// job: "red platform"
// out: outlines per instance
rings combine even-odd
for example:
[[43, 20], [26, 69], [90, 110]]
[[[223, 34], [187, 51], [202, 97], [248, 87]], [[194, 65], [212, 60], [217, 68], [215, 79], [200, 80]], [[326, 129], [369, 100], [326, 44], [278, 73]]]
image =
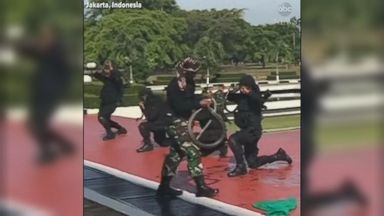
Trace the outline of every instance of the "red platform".
[[[80, 126], [73, 126], [63, 125], [59, 126], [62, 132], [75, 142], [78, 148], [77, 154], [73, 157], [60, 160], [49, 166], [37, 166], [34, 160], [36, 144], [29, 134], [22, 122], [8, 122], [3, 123], [5, 135], [5, 142], [0, 142], [4, 157], [1, 163], [3, 175], [2, 181], [5, 186], [2, 191], [6, 198], [40, 209], [45, 210], [59, 216], [73, 216], [82, 215], [83, 209], [83, 187], [82, 131]], [[264, 135], [260, 142], [261, 153], [273, 153], [279, 146], [284, 147], [293, 158], [294, 162], [291, 167], [278, 164], [262, 170], [252, 170], [250, 175], [243, 177], [231, 179], [227, 178], [225, 170], [232, 166], [232, 156], [221, 160], [215, 156], [211, 156], [203, 160], [209, 183], [220, 189], [218, 200], [256, 211], [250, 205], [255, 201], [269, 199], [285, 198], [289, 196], [299, 197], [299, 151], [299, 130], [276, 133], [269, 133]], [[321, 153], [314, 160], [313, 166], [311, 166], [311, 176], [317, 177], [310, 180], [312, 191], [330, 190], [339, 187], [343, 180], [353, 181], [364, 194], [369, 197], [370, 215], [381, 215], [382, 201], [378, 192], [381, 188], [379, 167], [381, 158], [379, 148], [372, 147], [361, 149], [330, 153]], [[162, 160], [168, 149], [159, 148], [152, 152], [141, 154], [135, 152], [136, 147], [139, 146], [140, 140], [136, 121], [124, 118], [115, 118], [129, 129], [129, 134], [110, 142], [101, 142], [103, 132], [94, 115], [84, 117], [85, 159], [99, 163], [139, 176], [158, 182]], [[181, 167], [176, 184], [184, 189], [194, 191], [193, 183], [188, 176], [184, 162]], [[293, 215], [300, 215], [299, 209], [293, 211]]]
[[4, 194], [6, 200], [10, 200], [20, 206], [34, 209], [45, 212], [53, 216], [78, 216], [82, 215], [83, 209], [83, 169], [82, 165], [83, 161], [82, 156], [83, 152], [82, 143], [82, 129], [81, 125], [76, 126], [72, 125], [57, 125], [58, 130], [76, 145], [77, 153], [69, 157], [62, 158], [51, 164], [42, 166], [36, 164], [36, 143], [26, 128], [25, 123], [21, 122], [6, 122], [4, 126], [5, 132], [5, 143], [1, 142], [4, 158], [1, 165], [5, 174], [4, 181]]
[[[205, 169], [206, 181], [210, 186], [220, 188], [220, 194], [214, 199], [233, 205], [248, 209], [254, 211], [258, 211], [251, 206], [255, 201], [282, 199], [291, 197], [295, 197], [300, 201], [300, 130], [271, 133], [264, 134], [259, 144], [261, 154], [273, 154], [279, 147], [283, 147], [293, 159], [293, 164], [289, 166], [285, 163], [277, 163], [271, 164], [261, 169], [250, 171], [249, 175], [235, 178], [228, 178], [226, 175], [229, 169], [234, 166], [232, 153], [229, 153], [227, 158], [220, 159], [218, 156], [211, 156], [203, 158], [203, 162]], [[104, 132], [103, 128], [99, 124], [95, 115], [87, 115], [84, 119], [84, 159], [107, 166], [150, 180], [159, 182], [162, 163], [165, 156], [169, 148], [157, 148], [153, 151], [139, 154], [134, 150], [141, 145], [141, 138], [137, 128], [138, 123], [134, 120], [120, 117], [113, 118], [128, 129], [128, 134], [120, 136], [113, 140], [105, 142], [101, 139]], [[180, 167], [174, 186], [193, 192], [194, 188], [193, 181], [188, 175], [186, 164], [184, 161]], [[291, 215], [300, 215], [299, 206]]]

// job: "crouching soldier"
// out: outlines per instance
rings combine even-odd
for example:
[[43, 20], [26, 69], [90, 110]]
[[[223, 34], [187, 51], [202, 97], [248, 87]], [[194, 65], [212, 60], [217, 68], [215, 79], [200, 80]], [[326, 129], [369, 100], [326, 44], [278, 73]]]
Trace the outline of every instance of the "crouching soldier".
[[153, 94], [151, 90], [146, 88], [139, 92], [139, 97], [140, 101], [139, 105], [144, 115], [146, 120], [140, 123], [138, 127], [140, 133], [143, 138], [143, 145], [135, 151], [140, 152], [145, 152], [153, 150], [154, 146], [150, 138], [151, 132], [153, 133], [154, 141], [161, 146], [170, 146], [171, 139], [167, 137], [166, 130], [171, 122], [171, 116], [170, 111], [167, 105], [163, 99], [158, 95]]

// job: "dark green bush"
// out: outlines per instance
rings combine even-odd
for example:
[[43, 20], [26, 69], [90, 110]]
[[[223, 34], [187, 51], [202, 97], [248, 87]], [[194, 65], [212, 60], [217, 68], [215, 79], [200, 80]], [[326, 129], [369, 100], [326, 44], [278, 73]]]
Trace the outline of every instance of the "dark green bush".
[[[100, 103], [99, 95], [103, 84], [100, 82], [93, 82], [91, 83], [84, 83], [84, 107], [87, 108], [98, 108]], [[142, 89], [146, 87], [143, 85], [134, 84], [124, 89], [123, 103], [122, 106], [133, 106], [138, 104], [138, 92]]]
[[[84, 83], [84, 94], [99, 95], [100, 93], [100, 91], [103, 85], [101, 82], [94, 82], [90, 83]], [[134, 84], [127, 87], [124, 90], [125, 95], [126, 94], [137, 94], [141, 89], [145, 88], [145, 86], [141, 84]]]

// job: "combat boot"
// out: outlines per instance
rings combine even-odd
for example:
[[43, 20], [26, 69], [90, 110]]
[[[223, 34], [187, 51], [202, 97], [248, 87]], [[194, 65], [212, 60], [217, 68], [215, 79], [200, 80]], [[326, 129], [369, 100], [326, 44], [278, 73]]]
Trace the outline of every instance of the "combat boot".
[[116, 134], [120, 135], [125, 134], [127, 134], [127, 130], [125, 128], [121, 127], [117, 130]]
[[198, 176], [194, 178], [196, 184], [196, 188], [197, 188], [195, 196], [198, 197], [213, 197], [220, 191], [217, 189], [211, 188], [206, 185], [204, 181], [204, 176]]
[[232, 151], [234, 155], [236, 163], [236, 165], [235, 169], [234, 169], [227, 174], [228, 177], [234, 177], [243, 175], [247, 174], [247, 169], [244, 158], [244, 154], [243, 147], [238, 144], [234, 139], [230, 139], [230, 141], [228, 144]]
[[111, 140], [115, 138], [115, 134], [111, 132], [108, 132], [103, 138], [104, 141]]
[[277, 152], [276, 152], [274, 156], [276, 157], [276, 160], [283, 161], [285, 161], [289, 164], [293, 163], [292, 162], [292, 161], [291, 157], [281, 148], [279, 148]]
[[237, 164], [235, 168], [230, 172], [226, 175], [229, 177], [235, 177], [245, 175], [247, 174], [247, 168], [245, 164]]
[[174, 176], [163, 176], [161, 180], [161, 182], [157, 190], [157, 196], [163, 197], [164, 196], [174, 197], [182, 195], [182, 191], [180, 190], [174, 189], [171, 187], [170, 186], [171, 181], [173, 177]]
[[154, 149], [153, 145], [150, 140], [144, 140], [143, 143], [143, 145], [135, 151], [139, 153], [151, 151]]
[[249, 158], [248, 163], [249, 167], [253, 169], [256, 169], [266, 164], [275, 162], [276, 161], [285, 161], [289, 164], [293, 163], [291, 157], [287, 155], [287, 154], [283, 149], [279, 148], [279, 149], [275, 154], [267, 156], [260, 156], [255, 158], [257, 159], [251, 160]]

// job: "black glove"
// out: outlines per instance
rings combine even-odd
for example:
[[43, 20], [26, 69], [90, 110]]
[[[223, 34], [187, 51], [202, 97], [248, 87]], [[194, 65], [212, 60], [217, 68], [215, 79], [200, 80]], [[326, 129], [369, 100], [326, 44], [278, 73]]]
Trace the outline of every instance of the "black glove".
[[272, 94], [269, 89], [267, 90], [266, 91], [263, 96], [264, 99], [269, 99], [267, 98], [271, 97]]

